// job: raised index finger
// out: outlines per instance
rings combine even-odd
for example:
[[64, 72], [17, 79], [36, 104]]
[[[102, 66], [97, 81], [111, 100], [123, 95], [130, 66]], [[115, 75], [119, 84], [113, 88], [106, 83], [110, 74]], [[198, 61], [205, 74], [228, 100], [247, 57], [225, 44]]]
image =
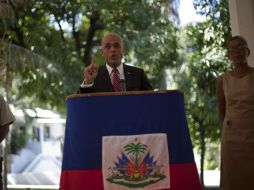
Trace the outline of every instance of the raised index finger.
[[91, 59], [92, 64], [91, 62], [91, 67], [93, 70], [97, 70], [97, 66], [96, 61], [94, 56], [92, 56], [92, 61]]

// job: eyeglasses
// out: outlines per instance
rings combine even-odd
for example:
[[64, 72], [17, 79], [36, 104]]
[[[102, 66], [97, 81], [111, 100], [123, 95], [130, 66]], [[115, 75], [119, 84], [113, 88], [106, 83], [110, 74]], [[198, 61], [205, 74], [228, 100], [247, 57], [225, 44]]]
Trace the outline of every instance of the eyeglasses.
[[233, 52], [244, 49], [245, 48], [247, 48], [247, 46], [243, 44], [235, 47], [228, 47], [228, 51], [231, 52]]

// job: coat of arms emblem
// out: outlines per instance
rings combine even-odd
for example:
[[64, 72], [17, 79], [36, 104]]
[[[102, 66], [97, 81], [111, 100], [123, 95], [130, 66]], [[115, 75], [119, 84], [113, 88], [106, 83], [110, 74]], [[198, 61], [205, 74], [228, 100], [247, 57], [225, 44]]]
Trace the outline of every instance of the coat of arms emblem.
[[[169, 186], [169, 169], [168, 154], [166, 142], [162, 137], [165, 134], [148, 134], [146, 135], [124, 136], [119, 136], [109, 137], [113, 139], [116, 138], [116, 142], [127, 142], [123, 144], [121, 143], [119, 148], [114, 149], [114, 151], [107, 151], [111, 153], [109, 157], [111, 160], [111, 162], [105, 161], [109, 164], [102, 164], [107, 167], [103, 167], [104, 180], [107, 184], [116, 185], [124, 187], [129, 188], [139, 189], [146, 188], [151, 185], [158, 186], [155, 184], [161, 184], [160, 181], [168, 181], [167, 185]], [[111, 147], [109, 144], [109, 148]]]

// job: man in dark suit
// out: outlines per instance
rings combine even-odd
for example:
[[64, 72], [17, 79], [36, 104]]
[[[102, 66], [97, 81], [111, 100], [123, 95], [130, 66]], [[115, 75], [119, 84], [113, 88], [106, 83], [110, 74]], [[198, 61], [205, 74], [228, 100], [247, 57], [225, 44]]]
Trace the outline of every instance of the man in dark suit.
[[9, 105], [8, 104], [4, 99], [2, 95], [0, 95], [0, 143], [4, 140], [7, 135], [9, 131], [9, 127], [15, 120], [15, 118], [13, 114], [10, 109]]
[[[100, 52], [105, 60], [106, 64], [98, 68], [96, 63], [94, 59], [92, 59], [92, 63], [84, 69], [84, 80], [79, 89], [77, 93], [107, 92], [122, 91], [131, 91], [148, 90], [152, 90], [152, 87], [143, 70], [139, 68], [122, 64], [121, 62], [123, 55], [123, 40], [118, 34], [114, 33], [109, 33], [102, 39]], [[118, 84], [122, 82], [122, 85]]]
[[[9, 131], [9, 126], [14, 122], [15, 118], [11, 111], [9, 106], [7, 102], [4, 99], [2, 95], [0, 95], [0, 143], [4, 140], [7, 135]], [[4, 189], [3, 188], [2, 173], [2, 166], [3, 158], [1, 154], [0, 156], [0, 190]], [[2, 152], [1, 150], [0, 152]]]

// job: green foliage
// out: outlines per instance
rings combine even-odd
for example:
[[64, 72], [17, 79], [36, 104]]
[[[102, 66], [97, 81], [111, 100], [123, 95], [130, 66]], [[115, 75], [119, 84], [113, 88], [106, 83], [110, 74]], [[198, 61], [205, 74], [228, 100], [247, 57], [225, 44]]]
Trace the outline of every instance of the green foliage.
[[[214, 155], [208, 152], [207, 160], [208, 162], [204, 166], [204, 162], [206, 150], [211, 150], [210, 148], [213, 144], [217, 145], [220, 139], [221, 129], [222, 126], [217, 117], [216, 100], [216, 79], [222, 72], [231, 67], [231, 64], [227, 58], [226, 47], [226, 41], [230, 35], [228, 2], [226, 0], [214, 1], [205, 0], [205, 1], [196, 0], [193, 2], [198, 13], [206, 16], [206, 20], [200, 23], [191, 24], [182, 29], [181, 36], [184, 41], [181, 52], [183, 64], [179, 68], [182, 74], [175, 77], [176, 82], [179, 84], [179, 88], [183, 90], [185, 94], [186, 104], [186, 112], [192, 140], [194, 146], [201, 156], [201, 182], [203, 179], [202, 172], [205, 166], [210, 168], [218, 168], [218, 160], [214, 160]], [[213, 148], [214, 151], [217, 147], [216, 153], [218, 154], [218, 146]], [[211, 146], [206, 147], [207, 143]]]
[[19, 128], [12, 128], [11, 133], [10, 150], [11, 153], [13, 154], [17, 154], [19, 150], [25, 146], [28, 138], [24, 130], [22, 130]]
[[220, 163], [220, 155], [218, 153], [218, 148], [220, 151], [219, 146], [220, 148], [220, 143], [218, 142], [208, 142], [205, 144], [207, 144], [206, 148], [207, 152], [206, 157], [205, 168], [208, 170], [215, 170], [219, 168], [221, 166], [217, 164]]
[[[125, 50], [125, 54], [124, 63], [130, 63], [144, 68], [147, 73], [150, 80], [155, 88], [160, 88], [163, 78], [163, 68], [172, 67], [176, 64], [178, 58], [177, 49], [177, 29], [174, 24], [169, 18], [176, 11], [172, 11], [170, 4], [175, 1], [161, 0], [141, 1], [131, 0], [115, 1], [117, 0], [101, 1], [97, 0], [47, 1], [40, 0], [36, 1], [25, 1], [19, 0], [23, 2], [18, 6], [13, 5], [11, 0], [3, 4], [10, 8], [14, 20], [13, 25], [5, 25], [4, 30], [0, 29], [0, 38], [4, 40], [5, 59], [6, 75], [7, 79], [5, 85], [8, 90], [10, 98], [13, 102], [25, 102], [29, 106], [39, 106], [52, 109], [65, 110], [65, 96], [75, 93], [83, 79], [83, 67], [90, 63], [90, 58], [93, 53], [99, 65], [104, 63], [99, 53], [99, 46], [101, 38], [107, 31], [118, 32], [124, 38]], [[3, 18], [0, 24], [4, 24]]]

